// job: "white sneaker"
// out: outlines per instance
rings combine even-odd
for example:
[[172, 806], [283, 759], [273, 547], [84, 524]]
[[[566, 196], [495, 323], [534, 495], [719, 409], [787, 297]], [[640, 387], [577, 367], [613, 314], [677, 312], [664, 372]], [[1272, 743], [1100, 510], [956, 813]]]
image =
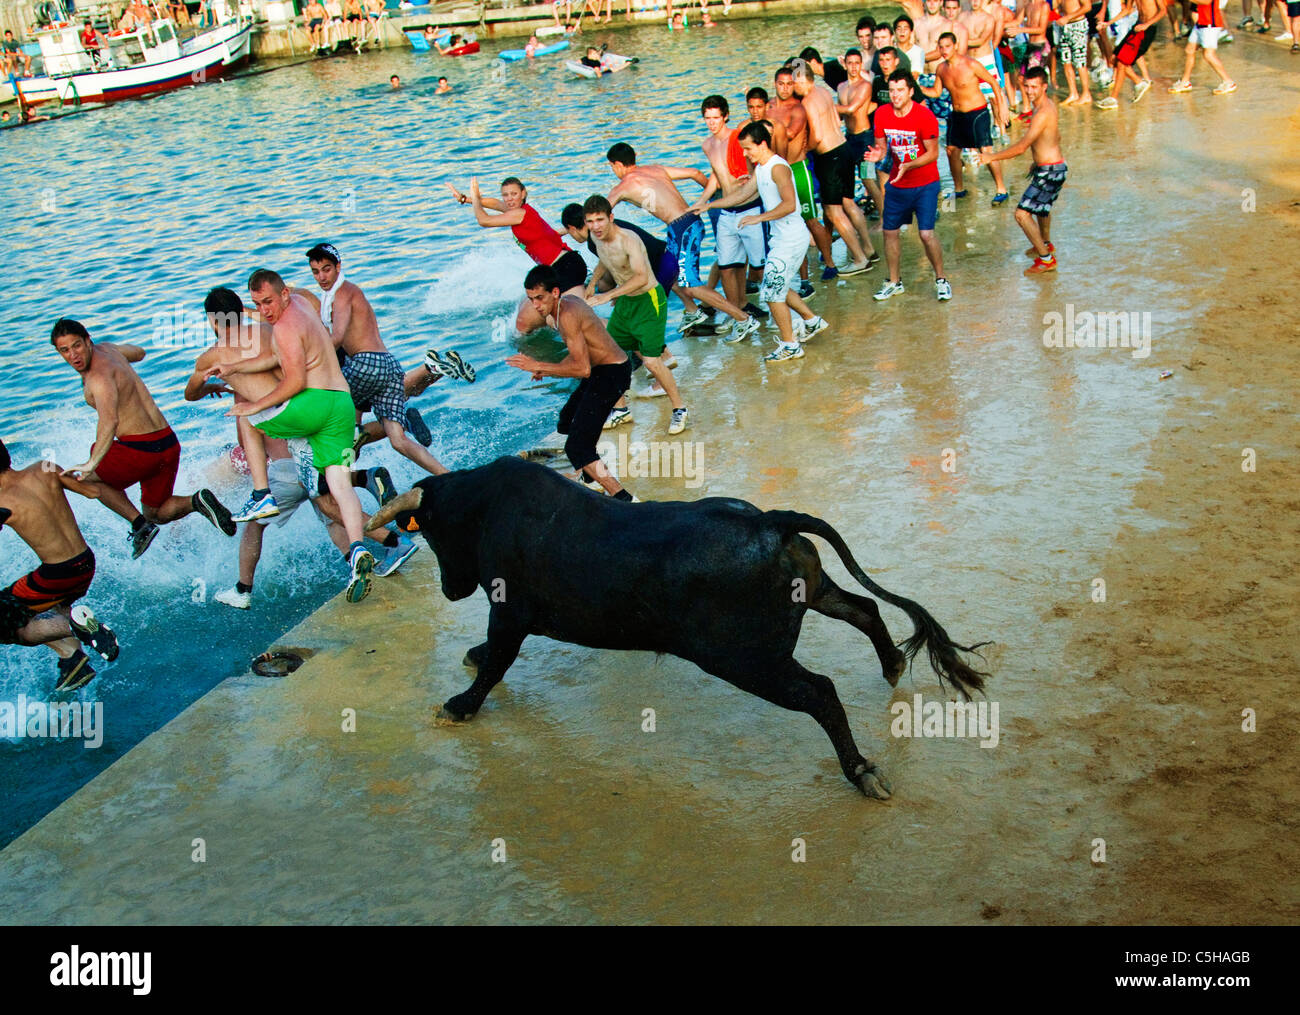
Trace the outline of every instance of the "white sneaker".
[[240, 592], [236, 586], [218, 593], [213, 597], [215, 601], [233, 608], [246, 610], [251, 608], [251, 593]]
[[666, 391], [656, 379], [646, 389], [636, 394], [637, 398], [654, 398], [668, 395]]
[[828, 328], [830, 324], [824, 319], [819, 316], [809, 321], [804, 321], [800, 318], [800, 323], [804, 325], [804, 333], [800, 342], [805, 342], [813, 338]]
[[754, 334], [759, 329], [759, 321], [751, 315], [746, 318], [744, 322], [735, 325], [729, 334], [722, 339], [726, 344], [735, 344]]
[[704, 311], [697, 310], [690, 312], [684, 312], [678, 329], [679, 332], [684, 332], [693, 327], [706, 323], [708, 318]]
[[673, 410], [668, 431], [669, 435], [675, 435], [684, 431], [687, 426], [687, 409], [684, 407]]

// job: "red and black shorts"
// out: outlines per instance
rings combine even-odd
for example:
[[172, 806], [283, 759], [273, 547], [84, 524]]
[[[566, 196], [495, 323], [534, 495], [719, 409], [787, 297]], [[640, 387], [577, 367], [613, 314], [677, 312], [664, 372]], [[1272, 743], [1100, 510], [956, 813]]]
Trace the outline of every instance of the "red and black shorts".
[[1131, 67], [1147, 52], [1154, 40], [1157, 33], [1156, 25], [1151, 25], [1140, 35], [1132, 30], [1125, 36], [1115, 51], [1116, 60], [1120, 63]]
[[152, 508], [160, 507], [173, 493], [180, 457], [180, 443], [169, 426], [155, 432], [115, 438], [108, 452], [93, 472], [108, 487], [123, 491], [136, 484], [140, 483], [142, 504]]
[[53, 564], [44, 563], [0, 592], [0, 643], [14, 644], [17, 640], [17, 632], [35, 616], [60, 606], [70, 606], [87, 593], [95, 572], [95, 559], [92, 551], [88, 548], [80, 554], [64, 562]]

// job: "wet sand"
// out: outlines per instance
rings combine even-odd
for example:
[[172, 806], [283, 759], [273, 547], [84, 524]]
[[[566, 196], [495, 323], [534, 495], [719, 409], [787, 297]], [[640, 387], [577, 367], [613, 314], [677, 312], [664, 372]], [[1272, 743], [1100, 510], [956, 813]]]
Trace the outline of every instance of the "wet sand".
[[[1000, 741], [891, 738], [890, 703], [944, 696], [921, 663], [891, 691], [864, 636], [810, 613], [797, 657], [835, 680], [860, 747], [894, 782], [892, 802], [865, 801], [843, 778], [821, 729], [667, 657], [600, 652], [533, 638], [473, 723], [442, 726], [432, 709], [469, 683], [459, 660], [485, 629], [486, 601], [443, 601], [428, 549], [358, 607], [335, 601], [277, 642], [314, 650], [300, 671], [281, 681], [246, 676], [224, 683], [0, 853], [0, 911], [9, 923], [804, 922], [965, 923], [1286, 923], [1297, 920], [1296, 622], [1297, 516], [1293, 264], [1300, 237], [1300, 109], [1285, 50], [1242, 37], [1223, 53], [1242, 90], [1230, 97], [1164, 95], [1182, 52], [1162, 42], [1153, 50], [1157, 89], [1137, 108], [1061, 111], [1071, 177], [1054, 223], [1062, 269], [1054, 278], [1022, 279], [1024, 241], [1006, 209], [989, 209], [990, 181], [938, 226], [956, 299], [937, 305], [913, 235], [903, 234], [905, 297], [873, 305], [880, 271], [820, 292], [812, 304], [834, 324], [798, 363], [764, 368], [755, 346], [676, 340], [692, 427], [681, 438], [703, 442], [705, 481], [627, 479], [642, 497], [742, 496], [764, 507], [804, 509], [830, 520], [881, 585], [922, 602], [958, 641], [991, 638], [989, 699], [1000, 704]], [[1044, 348], [1045, 314], [1076, 312], [1151, 313], [1151, 351]], [[666, 440], [667, 405], [636, 400], [634, 438]], [[842, 587], [854, 585], [823, 545], [823, 560]], [[882, 607], [896, 640], [909, 628], [899, 612]], [[1243, 708], [1256, 710], [1258, 732], [1241, 732]], [[343, 709], [356, 709], [356, 733], [341, 732]], [[656, 709], [656, 732], [641, 731], [644, 708]], [[1243, 448], [1257, 452], [1256, 472], [1242, 472]], [[806, 863], [791, 862], [794, 838], [806, 843]], [[194, 838], [205, 840], [206, 863], [191, 861]], [[1095, 578], [1106, 581], [1106, 602], [1092, 601]]]

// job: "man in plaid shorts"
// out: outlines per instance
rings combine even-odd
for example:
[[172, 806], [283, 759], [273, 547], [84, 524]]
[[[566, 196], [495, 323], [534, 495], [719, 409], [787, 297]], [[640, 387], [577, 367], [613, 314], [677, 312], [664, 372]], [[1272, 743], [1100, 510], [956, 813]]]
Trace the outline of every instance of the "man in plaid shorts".
[[362, 291], [344, 278], [338, 251], [330, 244], [319, 244], [306, 253], [312, 273], [323, 291], [320, 310], [322, 320], [330, 330], [335, 346], [344, 353], [343, 375], [349, 386], [359, 419], [362, 411], [371, 410], [380, 422], [394, 450], [435, 476], [450, 471], [404, 431], [407, 411], [403, 369], [381, 340], [373, 309]]

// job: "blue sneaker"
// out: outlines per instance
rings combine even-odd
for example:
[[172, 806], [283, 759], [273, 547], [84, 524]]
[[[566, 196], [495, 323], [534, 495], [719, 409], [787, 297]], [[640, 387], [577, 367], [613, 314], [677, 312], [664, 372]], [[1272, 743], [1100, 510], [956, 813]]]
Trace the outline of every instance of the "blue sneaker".
[[345, 594], [348, 602], [357, 603], [363, 600], [369, 592], [371, 581], [371, 574], [375, 567], [374, 557], [369, 551], [359, 544], [355, 544], [348, 560], [351, 571], [350, 579], [346, 587]]
[[398, 546], [390, 548], [384, 558], [375, 568], [374, 572], [377, 577], [386, 577], [396, 571], [419, 550], [418, 544], [404, 536], [399, 536]]
[[828, 266], [823, 269], [821, 276], [821, 280], [824, 282], [837, 278], [839, 273], [836, 267], [832, 266]]
[[259, 498], [253, 494], [238, 513], [230, 516], [230, 520], [234, 522], [244, 522], [276, 516], [281, 512], [273, 495], [268, 494]]
[[1008, 201], [1010, 196], [1008, 192], [1002, 192], [995, 195], [992, 201], [992, 205], [996, 207], [1001, 205]]

